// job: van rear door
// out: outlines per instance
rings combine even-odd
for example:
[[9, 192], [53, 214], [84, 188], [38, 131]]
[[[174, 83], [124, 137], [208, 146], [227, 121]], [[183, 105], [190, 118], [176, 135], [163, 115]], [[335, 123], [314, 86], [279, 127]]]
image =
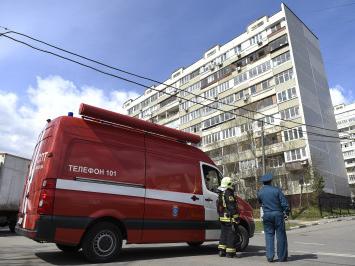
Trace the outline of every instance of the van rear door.
[[52, 143], [52, 134], [54, 126], [48, 126], [40, 133], [37, 144], [35, 148], [30, 167], [24, 190], [19, 216], [18, 225], [22, 228], [29, 230], [34, 230], [36, 222], [38, 218], [37, 210], [39, 202], [39, 195], [42, 185], [42, 183], [47, 173], [49, 161], [48, 156]]

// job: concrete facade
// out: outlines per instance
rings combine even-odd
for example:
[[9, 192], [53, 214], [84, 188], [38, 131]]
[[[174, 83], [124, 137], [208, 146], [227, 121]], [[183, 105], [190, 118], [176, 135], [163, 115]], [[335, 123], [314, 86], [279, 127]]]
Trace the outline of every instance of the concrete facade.
[[[305, 179], [311, 164], [325, 179], [325, 192], [345, 196], [350, 196], [347, 182], [333, 110], [331, 103], [328, 85], [317, 38], [297, 17], [297, 16], [282, 3], [281, 11], [269, 17], [265, 16], [248, 25], [245, 32], [222, 46], [218, 45], [208, 49], [200, 60], [187, 67], [176, 70], [164, 84], [146, 90], [144, 94], [136, 99], [127, 101], [124, 106], [129, 115], [200, 135], [203, 139], [199, 146], [215, 161], [225, 176], [230, 176], [236, 179], [239, 191], [245, 197], [255, 197], [256, 182], [261, 173], [262, 163], [261, 132], [264, 131], [265, 163], [266, 171], [275, 173], [275, 181], [288, 194], [299, 194], [302, 188], [304, 192], [311, 192], [311, 183]], [[327, 128], [332, 130], [321, 130], [304, 124]], [[320, 137], [317, 133], [325, 134], [331, 137]]]

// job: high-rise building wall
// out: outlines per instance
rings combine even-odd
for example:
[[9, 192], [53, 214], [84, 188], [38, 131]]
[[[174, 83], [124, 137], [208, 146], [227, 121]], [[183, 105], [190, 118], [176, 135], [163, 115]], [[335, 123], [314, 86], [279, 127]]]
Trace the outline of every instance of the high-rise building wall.
[[[341, 160], [341, 151], [327, 82], [317, 38], [286, 6], [282, 4], [281, 11], [270, 17], [265, 16], [250, 24], [244, 33], [222, 46], [217, 45], [209, 49], [200, 60], [185, 68], [181, 68], [172, 73], [172, 77], [160, 85], [146, 90], [144, 94], [136, 99], [127, 101], [124, 106], [130, 115], [175, 128], [198, 134], [202, 137], [200, 148], [206, 152], [220, 168], [225, 176], [230, 176], [236, 179], [241, 193], [246, 197], [255, 197], [256, 182], [262, 170], [262, 156], [264, 147], [266, 171], [274, 173], [276, 182], [289, 194], [297, 194], [301, 192], [310, 192], [311, 186], [306, 177], [311, 165], [317, 168], [325, 180], [325, 191], [331, 193], [345, 196], [349, 196], [344, 165]], [[327, 131], [304, 125], [304, 123], [332, 129]], [[326, 138], [311, 133], [326, 134], [336, 138]], [[262, 131], [265, 135], [262, 141]]]
[[[320, 52], [318, 39], [302, 22], [292, 11], [286, 7], [284, 8], [290, 39], [290, 48], [292, 51], [296, 77], [296, 86], [299, 90], [299, 100], [305, 124], [313, 126], [305, 126], [308, 133], [308, 151], [311, 157], [312, 163], [318, 170], [322, 176], [326, 176], [324, 191], [334, 194], [347, 195], [349, 190], [347, 181], [344, 177], [346, 172], [342, 163], [342, 155], [337, 138], [336, 124], [327, 79], [323, 65], [322, 57]], [[310, 134], [311, 132], [333, 136], [335, 138], [322, 137], [314, 134]], [[321, 129], [326, 128], [333, 129], [333, 131]]]
[[343, 157], [345, 165], [347, 171], [348, 181], [350, 187], [353, 200], [355, 200], [355, 139], [355, 103], [346, 105], [342, 104], [334, 106], [334, 111], [340, 137], [345, 138], [341, 142]]

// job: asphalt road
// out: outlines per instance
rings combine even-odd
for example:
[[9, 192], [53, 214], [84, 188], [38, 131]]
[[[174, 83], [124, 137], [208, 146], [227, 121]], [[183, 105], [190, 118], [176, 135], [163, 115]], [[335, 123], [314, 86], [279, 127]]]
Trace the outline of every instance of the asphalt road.
[[[289, 261], [286, 265], [355, 265], [355, 220], [348, 220], [288, 231], [289, 257]], [[217, 247], [216, 243], [206, 244], [200, 248], [194, 249], [182, 244], [156, 245], [127, 245], [122, 252], [121, 257], [115, 262], [104, 265], [182, 265], [186, 266], [191, 265], [195, 266], [202, 265], [230, 265], [234, 264], [243, 265], [270, 265], [266, 261], [264, 247], [264, 235], [258, 234], [251, 239], [248, 249], [243, 253], [241, 258], [227, 259], [229, 258], [218, 258], [216, 251]], [[88, 265], [83, 259], [80, 253], [68, 255], [58, 250], [54, 244], [40, 244], [26, 238], [8, 233], [9, 232], [0, 229], [0, 265]]]

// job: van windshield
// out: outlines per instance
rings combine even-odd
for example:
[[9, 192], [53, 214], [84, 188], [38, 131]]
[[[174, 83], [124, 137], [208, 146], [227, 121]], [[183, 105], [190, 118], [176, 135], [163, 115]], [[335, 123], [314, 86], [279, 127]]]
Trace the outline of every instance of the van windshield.
[[211, 191], [216, 193], [218, 192], [218, 188], [220, 184], [222, 177], [222, 176], [219, 171], [215, 168], [208, 165], [203, 165], [203, 170], [204, 178], [207, 189]]

